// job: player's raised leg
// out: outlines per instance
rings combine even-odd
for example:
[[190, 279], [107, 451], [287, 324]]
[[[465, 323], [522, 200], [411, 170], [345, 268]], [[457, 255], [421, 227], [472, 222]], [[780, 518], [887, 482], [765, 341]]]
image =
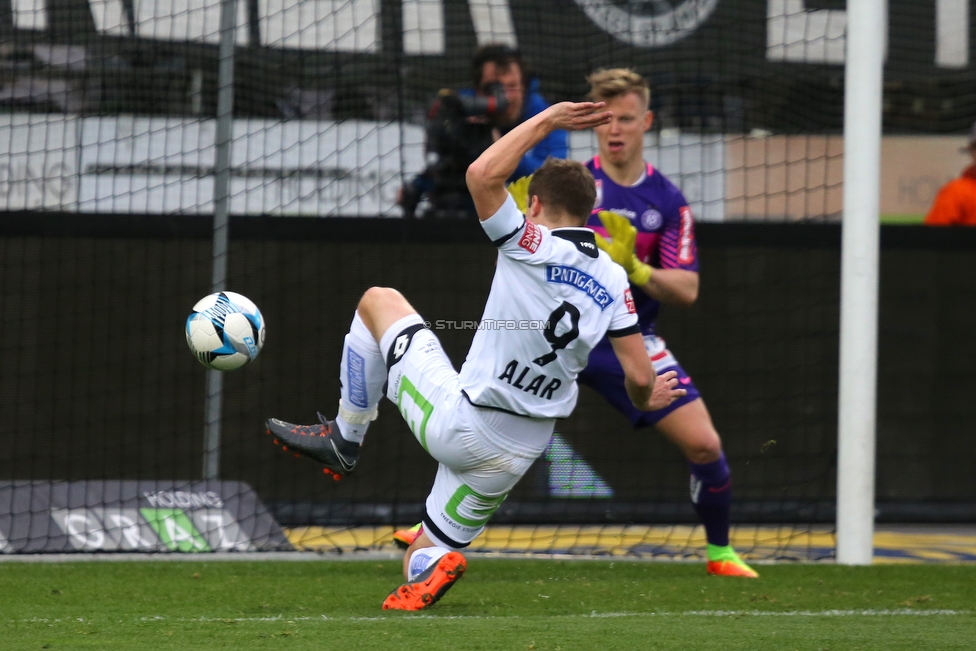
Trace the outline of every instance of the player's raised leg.
[[313, 425], [299, 425], [272, 418], [266, 422], [268, 432], [284, 447], [323, 464], [325, 473], [333, 475], [337, 479], [352, 472], [358, 460], [359, 450], [370, 422], [375, 419], [387, 376], [387, 366], [380, 343], [383, 333], [399, 322], [421, 322], [419, 316], [399, 292], [391, 288], [373, 287], [366, 291], [359, 303], [348, 333], [345, 337], [340, 365], [340, 399], [337, 417], [331, 421], [319, 414], [320, 423]]
[[715, 429], [703, 400], [699, 398], [678, 408], [657, 422], [657, 427], [665, 436], [679, 447], [688, 460], [691, 473], [691, 498], [695, 509], [705, 529], [707, 544], [707, 570], [709, 574], [755, 578], [759, 575], [742, 561], [731, 546], [729, 538], [731, 504], [732, 500], [730, 471], [723, 452], [720, 437]]

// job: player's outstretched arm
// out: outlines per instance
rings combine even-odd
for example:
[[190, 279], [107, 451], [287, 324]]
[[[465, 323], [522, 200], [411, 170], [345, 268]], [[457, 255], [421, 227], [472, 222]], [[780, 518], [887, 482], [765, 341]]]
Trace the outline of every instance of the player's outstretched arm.
[[508, 197], [504, 184], [517, 167], [524, 154], [555, 130], [582, 130], [608, 123], [611, 116], [610, 112], [601, 111], [605, 103], [583, 102], [579, 103], [563, 102], [552, 106], [517, 126], [494, 143], [469, 166], [466, 176], [467, 187], [473, 199], [480, 220], [486, 220], [496, 213]]
[[644, 346], [644, 338], [637, 333], [623, 337], [610, 337], [610, 343], [624, 373], [624, 386], [627, 390], [627, 395], [634, 406], [643, 411], [656, 411], [664, 408], [688, 392], [683, 389], [678, 389], [678, 374], [672, 370], [657, 376]]
[[665, 304], [684, 306], [690, 306], [697, 300], [699, 288], [699, 272], [682, 269], [654, 269], [653, 273], [645, 283], [640, 286], [641, 290], [653, 298]]

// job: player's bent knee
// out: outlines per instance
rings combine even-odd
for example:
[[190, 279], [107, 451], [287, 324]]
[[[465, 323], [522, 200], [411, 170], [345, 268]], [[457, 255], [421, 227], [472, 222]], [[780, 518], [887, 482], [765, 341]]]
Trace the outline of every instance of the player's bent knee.
[[369, 288], [360, 299], [357, 310], [361, 318], [368, 324], [383, 321], [385, 316], [394, 320], [415, 312], [404, 296], [396, 289], [378, 286]]
[[719, 437], [716, 435], [712, 436], [704, 437], [700, 440], [696, 441], [693, 445], [685, 447], [685, 455], [690, 462], [697, 464], [704, 464], [716, 461], [722, 456], [722, 446]]
[[399, 320], [412, 315], [418, 314], [399, 291], [386, 287], [372, 287], [363, 294], [357, 307], [357, 313], [364, 323], [376, 341], [380, 342], [390, 327], [394, 326]]
[[387, 305], [395, 304], [399, 302], [406, 304], [406, 300], [400, 292], [395, 289], [387, 287], [374, 286], [366, 290], [361, 298], [357, 309], [361, 311], [372, 311]]

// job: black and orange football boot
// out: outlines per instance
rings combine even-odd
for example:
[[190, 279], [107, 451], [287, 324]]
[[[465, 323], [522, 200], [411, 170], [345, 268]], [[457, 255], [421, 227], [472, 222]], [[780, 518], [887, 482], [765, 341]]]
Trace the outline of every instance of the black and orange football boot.
[[309, 458], [325, 466], [323, 472], [338, 480], [353, 472], [357, 463], [360, 447], [358, 443], [348, 441], [341, 436], [335, 421], [329, 421], [319, 413], [320, 424], [310, 425], [299, 425], [272, 418], [266, 421], [267, 433], [273, 437], [275, 443], [284, 449]]

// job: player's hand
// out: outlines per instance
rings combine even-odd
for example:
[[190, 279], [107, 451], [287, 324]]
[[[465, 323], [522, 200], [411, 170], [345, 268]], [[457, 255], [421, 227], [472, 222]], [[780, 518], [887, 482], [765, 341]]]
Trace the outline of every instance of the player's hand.
[[605, 106], [605, 102], [561, 102], [546, 109], [548, 124], [552, 130], [560, 129], [573, 131], [588, 129], [607, 124], [612, 116], [611, 112], [602, 110]]
[[636, 229], [625, 216], [611, 211], [601, 211], [597, 214], [612, 240], [608, 241], [599, 234], [595, 235], [597, 246], [609, 254], [612, 260], [624, 268], [631, 282], [641, 287], [647, 283], [653, 272], [652, 267], [644, 263], [637, 258], [634, 250], [636, 239]]
[[517, 179], [510, 184], [507, 189], [513, 198], [519, 210], [524, 213], [528, 210], [528, 189], [533, 175], [531, 175]]
[[646, 407], [646, 411], [656, 411], [664, 408], [668, 406], [675, 400], [686, 395], [687, 391], [683, 389], [676, 388], [678, 384], [677, 371], [669, 371], [657, 376], [653, 390]]
[[636, 238], [636, 228], [632, 226], [627, 218], [620, 214], [609, 211], [599, 211], [598, 216], [611, 239], [609, 242], [599, 234], [595, 235], [597, 245], [609, 255], [613, 261], [622, 266], [629, 273], [633, 270], [636, 257], [634, 253], [634, 249]]

